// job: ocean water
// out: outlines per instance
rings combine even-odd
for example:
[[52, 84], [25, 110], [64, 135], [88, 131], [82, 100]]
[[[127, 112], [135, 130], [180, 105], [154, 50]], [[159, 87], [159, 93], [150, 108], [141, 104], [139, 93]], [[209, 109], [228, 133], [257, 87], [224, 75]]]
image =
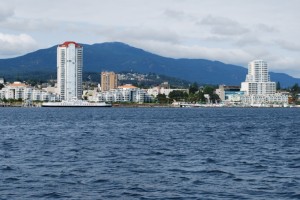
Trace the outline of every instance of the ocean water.
[[0, 108], [0, 199], [165, 199], [300, 199], [300, 109], [284, 108], [182, 108]]

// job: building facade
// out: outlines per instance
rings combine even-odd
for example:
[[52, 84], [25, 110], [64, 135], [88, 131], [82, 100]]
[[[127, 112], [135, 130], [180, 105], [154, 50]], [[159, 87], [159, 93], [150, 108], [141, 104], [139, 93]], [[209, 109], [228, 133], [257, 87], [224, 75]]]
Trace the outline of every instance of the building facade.
[[272, 95], [245, 95], [241, 96], [241, 100], [244, 104], [249, 105], [270, 105], [268, 104], [277, 105], [288, 104], [288, 95], [284, 95], [279, 93], [276, 93]]
[[189, 89], [179, 89], [181, 88], [170, 89], [169, 85], [167, 88], [164, 84], [166, 83], [163, 83], [162, 85], [154, 87], [147, 89], [147, 93], [152, 96], [155, 97], [157, 97], [158, 94], [164, 94], [168, 97], [171, 92], [176, 91], [180, 91], [184, 92], [189, 93]]
[[260, 60], [254, 60], [248, 64], [248, 75], [247, 73], [246, 78], [245, 82], [242, 82], [241, 87], [241, 91], [244, 91], [246, 95], [266, 95], [275, 94], [276, 92], [276, 83], [270, 81], [270, 77], [268, 71], [268, 66], [266, 61]]
[[104, 102], [127, 102], [144, 103], [151, 102], [152, 100], [151, 96], [147, 94], [148, 93], [144, 90], [136, 87], [129, 84], [125, 84], [127, 85], [120, 86], [116, 89], [111, 89], [113, 90], [98, 93], [95, 100], [94, 99], [94, 98], [89, 100]]
[[246, 105], [252, 105], [273, 104], [288, 104], [288, 96], [280, 93], [276, 93], [276, 82], [271, 82], [268, 70], [268, 65], [266, 61], [260, 60], [254, 60], [248, 64], [248, 72], [245, 82], [241, 82], [241, 91], [245, 92], [241, 98], [241, 102]]
[[221, 101], [226, 103], [227, 102], [240, 102], [241, 100], [241, 96], [244, 95], [244, 91], [240, 91], [240, 87], [238, 86], [233, 86], [219, 85], [219, 87], [220, 88], [216, 89], [216, 94], [220, 97]]
[[57, 82], [58, 94], [60, 95], [60, 99], [63, 100], [81, 99], [82, 95], [82, 79], [83, 57], [83, 47], [80, 45], [72, 41], [69, 41], [62, 44], [57, 47]]
[[109, 91], [113, 89], [116, 89], [117, 87], [117, 74], [116, 74], [113, 72], [101, 72], [101, 90], [102, 92]]
[[11, 84], [9, 84], [0, 90], [0, 99], [12, 99], [17, 100], [21, 99], [22, 100], [41, 101], [55, 101], [59, 100], [59, 98], [56, 94], [48, 92], [35, 88], [29, 86], [23, 83], [19, 82], [15, 82]]

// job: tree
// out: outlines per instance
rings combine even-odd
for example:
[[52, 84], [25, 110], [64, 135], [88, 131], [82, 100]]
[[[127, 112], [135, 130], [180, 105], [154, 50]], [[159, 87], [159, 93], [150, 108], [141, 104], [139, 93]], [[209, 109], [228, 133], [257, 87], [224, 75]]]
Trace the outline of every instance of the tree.
[[276, 85], [276, 90], [280, 90], [281, 88], [280, 82], [278, 81]]
[[218, 103], [220, 101], [220, 97], [216, 94], [215, 94], [214, 90], [215, 92], [215, 88], [211, 86], [205, 86], [203, 90], [203, 96], [204, 98], [204, 94], [208, 94], [210, 98], [209, 99], [210, 102], [214, 103]]
[[158, 94], [156, 98], [157, 98], [158, 103], [167, 103], [168, 99], [167, 99], [165, 94]]
[[8, 101], [5, 97], [1, 100], [5, 103], [9, 102]]
[[189, 94], [195, 94], [199, 89], [198, 85], [195, 81], [191, 86], [190, 84], [189, 90]]
[[293, 101], [297, 101], [298, 97], [298, 95], [300, 92], [300, 88], [298, 84], [296, 84], [298, 83], [294, 84], [290, 91], [291, 91], [292, 96], [293, 100]]
[[197, 94], [198, 98], [198, 102], [199, 101], [203, 103], [207, 102], [206, 101], [206, 99], [203, 92], [201, 91]]
[[300, 90], [298, 83], [296, 83], [296, 85], [295, 83], [291, 89], [292, 92], [299, 92]]
[[0, 84], [0, 90], [5, 87], [3, 84]]
[[206, 94], [212, 95], [214, 92], [214, 88], [211, 86], [205, 86], [203, 90], [203, 93]]
[[210, 101], [211, 99], [212, 103], [219, 103], [220, 101], [220, 97], [216, 94], [215, 93], [210, 96]]
[[188, 94], [186, 92], [178, 90], [175, 90], [169, 93], [169, 98], [172, 99], [177, 100], [175, 101], [186, 100], [188, 96]]

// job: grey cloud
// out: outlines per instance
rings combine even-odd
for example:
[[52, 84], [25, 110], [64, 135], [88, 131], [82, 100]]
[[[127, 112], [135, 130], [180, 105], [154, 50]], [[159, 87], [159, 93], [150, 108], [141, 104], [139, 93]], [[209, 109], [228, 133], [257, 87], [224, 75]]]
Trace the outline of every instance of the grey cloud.
[[44, 19], [23, 19], [15, 18], [11, 18], [7, 20], [3, 22], [0, 21], [0, 23], [1, 27], [16, 31], [26, 32], [29, 31], [37, 31], [42, 32], [44, 31], [49, 32], [60, 27], [58, 25], [62, 23], [54, 20]]
[[180, 38], [178, 34], [175, 32], [168, 30], [161, 30], [148, 28], [138, 27], [130, 27], [125, 28], [119, 27], [118, 28], [114, 27], [104, 27], [95, 31], [96, 34], [101, 34], [103, 38], [104, 37], [108, 38], [111, 40], [131, 40], [152, 41], [161, 41], [175, 44], [180, 42]]
[[227, 18], [221, 17], [208, 16], [204, 18], [197, 24], [204, 25], [206, 25], [211, 27], [211, 31], [213, 34], [222, 35], [239, 35], [244, 34], [250, 32], [250, 30], [246, 28], [237, 22], [233, 20]]
[[180, 11], [171, 10], [167, 9], [169, 10], [165, 10], [163, 14], [168, 17], [172, 18], [181, 19], [185, 17], [185, 16], [184, 12]]
[[296, 52], [300, 51], [300, 44], [298, 43], [293, 43], [283, 40], [278, 40], [274, 42], [280, 47], [286, 50], [292, 51], [296, 51]]
[[171, 19], [181, 20], [185, 20], [196, 21], [197, 18], [196, 17], [186, 13], [182, 11], [173, 10], [169, 9], [168, 9], [163, 12], [163, 15]]
[[8, 8], [0, 7], [0, 22], [6, 21], [8, 19], [14, 15], [14, 10], [12, 8]]
[[299, 59], [297, 58], [292, 57], [283, 55], [279, 56], [273, 56], [273, 57], [268, 60], [270, 60], [269, 63], [271, 69], [278, 72], [290, 72], [290, 74], [294, 77], [298, 77], [300, 76], [299, 69]]
[[238, 39], [237, 40], [235, 43], [237, 46], [243, 47], [246, 46], [250, 46], [262, 44], [262, 43], [257, 37], [253, 36], [251, 36], [247, 35], [247, 36], [242, 37]]
[[278, 29], [272, 26], [271, 26], [264, 24], [260, 24], [256, 25], [257, 29], [263, 32], [271, 33], [278, 32]]

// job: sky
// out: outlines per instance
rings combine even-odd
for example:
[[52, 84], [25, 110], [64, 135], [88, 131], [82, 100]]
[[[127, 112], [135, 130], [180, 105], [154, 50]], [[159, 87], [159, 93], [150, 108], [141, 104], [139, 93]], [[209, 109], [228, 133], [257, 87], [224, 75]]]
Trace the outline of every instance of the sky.
[[37, 0], [0, 0], [0, 58], [9, 58], [19, 56], [39, 49], [46, 48], [68, 41], [74, 41], [80, 43], [89, 44], [118, 41], [163, 56], [175, 58], [195, 58], [217, 60], [225, 63], [239, 65], [247, 68], [248, 62], [257, 59], [262, 59], [268, 62], [270, 71], [284, 73], [300, 78], [300, 0], [290, 0], [286, 1], [278, 0], [79, 0], [53, 0], [49, 1]]

